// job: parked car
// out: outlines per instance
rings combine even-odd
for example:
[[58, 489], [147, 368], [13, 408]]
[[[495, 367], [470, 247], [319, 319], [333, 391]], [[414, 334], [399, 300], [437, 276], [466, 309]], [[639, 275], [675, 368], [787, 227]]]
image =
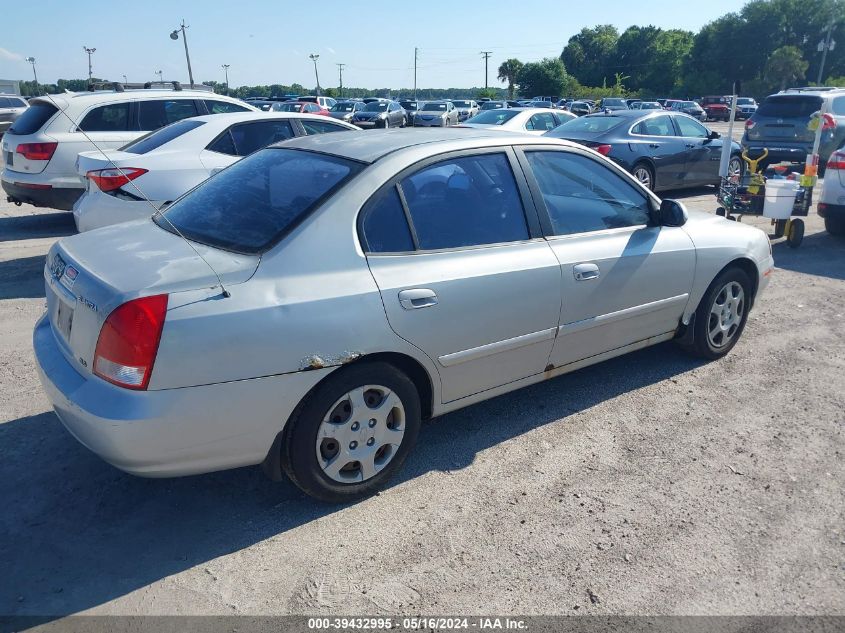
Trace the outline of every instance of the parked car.
[[625, 99], [619, 98], [603, 98], [600, 102], [597, 109], [602, 110], [609, 110], [613, 111], [622, 110], [628, 110], [629, 107]]
[[147, 89], [56, 94], [39, 97], [32, 100], [29, 107], [12, 125], [2, 139], [3, 170], [0, 179], [10, 201], [69, 211], [85, 190], [85, 181], [79, 177], [75, 165], [78, 152], [97, 149], [116, 149], [146, 133], [178, 120], [206, 114], [257, 111], [255, 107], [237, 99], [202, 91], [183, 90], [180, 86], [178, 90]]
[[818, 201], [817, 210], [820, 217], [824, 218], [826, 231], [834, 236], [845, 237], [845, 144], [839, 150], [831, 154], [826, 164], [826, 171], [821, 193]]
[[378, 100], [365, 103], [364, 109], [354, 114], [351, 122], [355, 125], [362, 128], [378, 128], [405, 127], [408, 122], [407, 114], [400, 104], [391, 100]]
[[452, 100], [453, 105], [458, 111], [458, 121], [464, 121], [475, 116], [479, 111], [479, 105], [473, 100]]
[[706, 114], [706, 120], [721, 120], [727, 122], [730, 118], [731, 98], [724, 96], [706, 96], [701, 99], [700, 104]]
[[559, 111], [550, 111], [544, 108], [513, 108], [509, 109], [490, 110], [482, 112], [463, 123], [461, 127], [483, 128], [540, 135], [557, 127], [567, 121], [578, 118], [569, 112]]
[[707, 121], [708, 116], [704, 109], [697, 103], [693, 101], [676, 101], [672, 103], [671, 110], [675, 112], [682, 112], [702, 121]]
[[413, 119], [413, 126], [420, 127], [445, 127], [458, 124], [458, 111], [451, 101], [430, 101], [422, 104]]
[[245, 112], [190, 118], [167, 126], [138, 139], [118, 150], [82, 152], [77, 161], [79, 175], [89, 181], [86, 193], [75, 202], [73, 213], [77, 229], [82, 232], [121, 222], [147, 217], [164, 205], [172, 202], [204, 180], [255, 151], [273, 143], [300, 136], [359, 129], [343, 121], [330, 121], [321, 116], [286, 113], [265, 113]]
[[592, 108], [589, 102], [583, 101], [574, 101], [569, 104], [569, 111], [577, 116], [581, 116], [592, 113]]
[[815, 132], [808, 127], [812, 117], [820, 111], [825, 102], [827, 114], [819, 148], [820, 168], [822, 173], [832, 153], [845, 142], [845, 88], [802, 88], [789, 90], [767, 97], [745, 124], [742, 145], [753, 156], [759, 156], [764, 148], [770, 151], [764, 163], [769, 164], [786, 161], [796, 163], [804, 163], [807, 155], [812, 153]]
[[287, 101], [285, 102], [278, 102], [273, 104], [270, 109], [271, 112], [278, 112], [295, 113], [316, 115], [325, 116], [330, 116], [330, 111], [318, 103], [298, 101]]
[[[723, 142], [718, 132], [711, 131], [695, 119], [679, 112], [623, 110], [614, 112], [593, 114], [565, 123], [546, 135], [578, 142], [592, 148], [611, 159], [633, 175], [642, 185], [652, 190], [673, 189], [719, 183], [718, 171]], [[740, 145], [731, 141], [731, 154], [728, 173], [733, 176], [741, 176], [743, 169]]]
[[673, 108], [673, 104], [682, 100], [674, 99], [666, 99], [664, 100], [663, 101], [663, 108], [666, 110], [672, 110]]
[[736, 112], [735, 116], [736, 120], [747, 119], [756, 112], [758, 106], [756, 102], [753, 98], [743, 97], [737, 97]]
[[[491, 100], [481, 102], [480, 109], [482, 111], [500, 109], [512, 107], [505, 101]], [[520, 103], [517, 107], [523, 107]]]
[[641, 103], [641, 99], [626, 99], [625, 101], [629, 109], [635, 109], [635, 105], [639, 103]]
[[329, 112], [329, 116], [350, 123], [355, 113], [356, 113], [364, 110], [365, 104], [359, 101], [340, 101], [334, 105]]
[[655, 101], [640, 101], [634, 103], [631, 107], [631, 109], [638, 110], [659, 110], [664, 108], [659, 102]]
[[544, 101], [532, 101], [528, 103], [526, 107], [534, 108], [551, 109], [556, 109], [555, 105], [550, 101], [542, 100]]
[[15, 120], [19, 116], [27, 109], [28, 103], [22, 97], [15, 95], [4, 95], [0, 94], [0, 138], [5, 133]]
[[321, 106], [323, 109], [330, 110], [337, 102], [334, 98], [322, 96], [302, 96], [297, 98], [298, 101], [315, 103]]
[[415, 100], [400, 100], [399, 103], [402, 108], [406, 111], [406, 123], [412, 124], [414, 114], [422, 103]]
[[585, 148], [545, 137], [509, 136], [481, 130], [443, 130], [424, 135], [409, 129], [350, 143], [357, 133], [300, 138], [256, 152], [191, 191], [158, 216], [61, 239], [50, 248], [44, 273], [47, 310], [34, 327], [33, 344], [41, 383], [62, 422], [79, 442], [120, 469], [143, 476], [177, 476], [259, 464], [275, 479], [285, 474], [306, 493], [330, 502], [346, 502], [375, 492], [399, 469], [415, 443], [423, 420], [672, 338], [703, 359], [724, 357], [742, 336], [749, 312], [766, 286], [773, 266], [768, 237], [757, 228], [702, 213], [688, 213], [679, 201], [660, 200], [613, 163]]

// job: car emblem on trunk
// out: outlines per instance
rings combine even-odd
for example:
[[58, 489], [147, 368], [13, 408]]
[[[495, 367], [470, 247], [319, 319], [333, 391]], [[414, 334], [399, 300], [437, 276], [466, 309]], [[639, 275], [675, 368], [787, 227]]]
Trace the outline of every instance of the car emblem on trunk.
[[55, 279], [60, 279], [64, 273], [66, 267], [66, 263], [60, 255], [56, 254], [53, 258], [49, 266], [50, 272]]

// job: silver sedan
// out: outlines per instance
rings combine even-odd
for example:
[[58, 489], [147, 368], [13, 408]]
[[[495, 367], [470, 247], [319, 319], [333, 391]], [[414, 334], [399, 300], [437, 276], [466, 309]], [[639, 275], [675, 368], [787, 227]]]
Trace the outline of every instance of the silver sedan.
[[416, 441], [421, 421], [671, 338], [706, 360], [724, 357], [741, 337], [749, 311], [766, 285], [774, 265], [768, 239], [761, 230], [710, 215], [688, 213], [679, 202], [659, 199], [621, 169], [593, 150], [557, 139], [456, 128], [424, 135], [409, 130], [371, 135], [349, 132], [298, 138], [257, 152], [217, 174], [153, 217], [65, 238], [50, 248], [45, 269], [47, 311], [34, 328], [34, 347], [42, 383], [58, 415], [74, 437], [119, 469], [145, 476], [174, 476], [259, 464], [274, 478], [286, 473], [306, 493], [328, 501], [345, 501], [373, 493], [399, 468]]
[[416, 127], [447, 127], [453, 125], [457, 125], [459, 121], [459, 112], [452, 102], [448, 101], [435, 101], [423, 103], [414, 114], [413, 119], [413, 125]]

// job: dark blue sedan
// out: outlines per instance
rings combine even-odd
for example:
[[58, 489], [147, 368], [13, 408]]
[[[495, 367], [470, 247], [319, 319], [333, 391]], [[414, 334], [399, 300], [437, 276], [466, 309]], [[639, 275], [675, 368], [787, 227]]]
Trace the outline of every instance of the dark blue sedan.
[[[573, 141], [587, 146], [610, 158], [634, 175], [640, 182], [651, 190], [673, 189], [719, 183], [718, 171], [723, 143], [718, 132], [712, 131], [691, 117], [681, 113], [657, 111], [619, 110], [588, 115], [567, 122], [544, 135]], [[743, 167], [740, 144], [732, 142], [729, 175], [741, 176]]]

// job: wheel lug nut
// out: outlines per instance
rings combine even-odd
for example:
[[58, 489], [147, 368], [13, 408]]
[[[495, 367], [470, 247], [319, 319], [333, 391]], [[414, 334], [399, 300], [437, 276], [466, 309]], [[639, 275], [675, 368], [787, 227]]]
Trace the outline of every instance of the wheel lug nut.
[[373, 446], [374, 444], [374, 438], [369, 438], [367, 441], [367, 445], [369, 446]]
[[355, 450], [356, 449], [358, 445], [357, 441], [352, 441], [351, 443], [350, 441], [349, 447], [351, 450]]
[[351, 427], [352, 431], [356, 431], [358, 430], [360, 426], [358, 422], [357, 421], [353, 423]]
[[376, 423], [376, 420], [374, 419], [370, 419], [369, 422], [369, 427], [371, 428], [375, 427]]

